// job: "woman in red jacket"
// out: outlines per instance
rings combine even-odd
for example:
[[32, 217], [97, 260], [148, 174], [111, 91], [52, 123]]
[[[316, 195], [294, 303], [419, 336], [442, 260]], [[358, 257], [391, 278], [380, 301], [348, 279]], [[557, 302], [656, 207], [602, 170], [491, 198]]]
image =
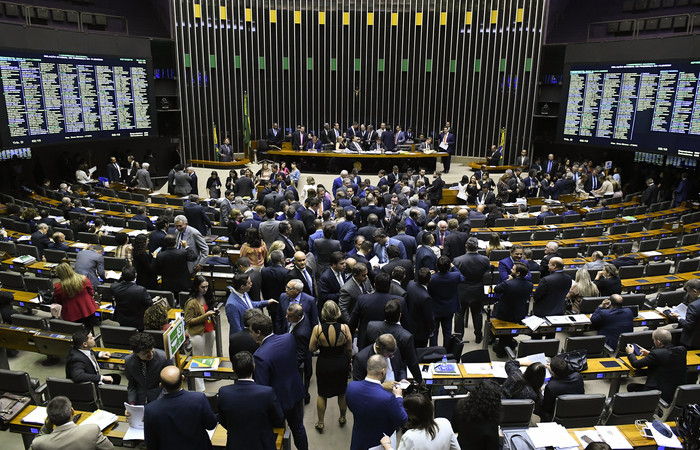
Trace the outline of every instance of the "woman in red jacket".
[[56, 273], [60, 281], [54, 285], [54, 301], [62, 305], [62, 311], [61, 316], [63, 320], [75, 322], [83, 323], [89, 332], [93, 332], [93, 328], [97, 323], [95, 312], [98, 306], [93, 297], [94, 293], [93, 288], [89, 280], [84, 276], [76, 273], [70, 265], [66, 263], [61, 263], [56, 268]]

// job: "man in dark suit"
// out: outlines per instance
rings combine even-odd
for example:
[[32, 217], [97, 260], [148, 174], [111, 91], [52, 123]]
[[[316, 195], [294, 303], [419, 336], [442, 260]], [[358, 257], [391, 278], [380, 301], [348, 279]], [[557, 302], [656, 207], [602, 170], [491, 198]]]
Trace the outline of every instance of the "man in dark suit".
[[323, 226], [323, 238], [316, 239], [313, 246], [314, 254], [316, 257], [316, 274], [319, 275], [323, 273], [330, 265], [330, 257], [333, 252], [340, 252], [342, 249], [339, 241], [334, 238], [336, 228], [334, 223], [328, 223]]
[[[522, 261], [524, 249], [521, 244], [513, 244], [510, 249], [510, 256], [499, 261], [498, 269], [499, 271], [499, 282], [507, 280], [511, 274], [511, 270], [514, 264], [514, 263]], [[525, 278], [530, 282], [532, 278], [529, 272]]]
[[666, 329], [656, 329], [653, 333], [654, 348], [650, 350], [637, 346], [643, 358], [637, 359], [634, 346], [628, 343], [625, 349], [630, 365], [635, 369], [647, 368], [647, 379], [645, 384], [637, 383], [629, 383], [626, 389], [630, 392], [634, 392], [657, 389], [661, 391], [661, 397], [666, 403], [671, 403], [677, 387], [686, 383], [687, 358], [687, 350], [682, 346], [672, 346], [672, 337], [670, 331]]
[[128, 382], [128, 400], [130, 404], [144, 405], [157, 399], [162, 395], [162, 390], [159, 384], [162, 369], [173, 364], [172, 360], [166, 358], [165, 351], [158, 349], [154, 349], [154, 341], [151, 335], [144, 333], [137, 333], [130, 338], [129, 343], [133, 353], [125, 358], [125, 371]]
[[[284, 267], [284, 255], [281, 250], [276, 250], [270, 253], [270, 265], [262, 268], [260, 272], [261, 276], [261, 294], [263, 299], [279, 299], [281, 295], [285, 292], [287, 277], [289, 270]], [[278, 316], [282, 314], [282, 311], [277, 303], [272, 305], [268, 305], [268, 309], [275, 325], [274, 333], [279, 334], [285, 331], [276, 327], [279, 322]]]
[[250, 323], [251, 335], [261, 345], [254, 354], [255, 364], [255, 370], [254, 374], [256, 383], [272, 387], [279, 401], [296, 446], [300, 450], [308, 450], [308, 441], [303, 422], [303, 409], [304, 391], [303, 382], [298, 370], [296, 358], [296, 342], [292, 334], [272, 335], [272, 320], [263, 314], [252, 317]]
[[359, 297], [365, 294], [371, 293], [373, 290], [368, 278], [368, 270], [367, 265], [357, 262], [352, 269], [352, 275], [341, 288], [338, 302], [341, 310], [343, 321], [348, 324]]
[[244, 198], [248, 197], [252, 197], [255, 188], [255, 184], [253, 180], [249, 177], [244, 174], [237, 179], [235, 183], [235, 191], [237, 196]]
[[404, 267], [406, 271], [406, 276], [411, 279], [415, 278], [414, 277], [414, 267], [413, 262], [409, 260], [401, 257], [401, 253], [398, 247], [394, 245], [389, 245], [386, 250], [389, 261], [379, 270], [382, 272], [390, 276], [393, 271], [395, 267], [400, 266]]
[[344, 252], [333, 252], [330, 256], [330, 267], [323, 272], [319, 278], [317, 286], [318, 288], [318, 305], [321, 310], [326, 301], [331, 300], [337, 303], [339, 302], [340, 290], [347, 280], [345, 272], [346, 264], [346, 258]]
[[217, 424], [217, 419], [204, 393], [187, 391], [181, 387], [185, 377], [177, 366], [167, 366], [160, 373], [160, 384], [165, 392], [162, 397], [146, 405], [144, 413], [144, 440], [149, 449], [193, 448], [204, 449], [213, 449], [212, 444], [207, 431], [215, 428]]
[[245, 211], [243, 214], [244, 220], [237, 225], [234, 234], [234, 238], [236, 242], [240, 244], [244, 243], [246, 230], [249, 228], [254, 228], [259, 229], [260, 222], [255, 220], [251, 211]]
[[403, 244], [406, 254], [406, 260], [412, 261], [417, 249], [417, 242], [415, 237], [406, 233], [406, 225], [403, 221], [396, 224], [396, 228], [397, 234], [393, 238], [399, 241]]
[[423, 267], [418, 272], [417, 277], [417, 281], [410, 281], [406, 290], [407, 294], [406, 300], [408, 308], [408, 314], [415, 329], [414, 332], [416, 348], [422, 348], [427, 346], [429, 338], [434, 328], [434, 319], [432, 307], [432, 299], [427, 289], [431, 276], [430, 269]]
[[356, 136], [360, 137], [359, 136], [359, 132], [358, 128], [359, 126], [357, 122], [353, 122], [351, 126], [346, 130], [346, 139], [351, 140]]
[[[374, 282], [375, 293], [360, 295], [350, 317], [349, 324], [352, 333], [357, 336], [357, 344], [358, 348], [363, 348], [370, 344], [370, 340], [366, 339], [366, 331], [367, 325], [370, 321], [381, 320], [384, 318], [384, 308], [386, 303], [391, 299], [396, 297], [389, 293], [391, 285], [391, 276], [385, 273], [380, 273], [375, 277]], [[406, 309], [405, 300], [401, 298], [403, 308]], [[358, 330], [356, 334], [355, 330]]]
[[427, 189], [427, 193], [429, 198], [430, 204], [434, 206], [438, 205], [442, 197], [442, 191], [445, 186], [445, 184], [441, 177], [442, 173], [438, 171], [433, 172], [433, 181], [429, 188]]
[[478, 343], [483, 339], [482, 326], [482, 307], [485, 299], [484, 288], [484, 275], [492, 269], [488, 257], [478, 254], [478, 241], [476, 237], [470, 237], [467, 241], [465, 254], [454, 259], [453, 264], [461, 272], [465, 279], [464, 283], [459, 285], [458, 290], [460, 305], [460, 309], [455, 316], [455, 333], [462, 335], [467, 324], [470, 312], [471, 312], [475, 335]]
[[584, 185], [584, 188], [586, 192], [590, 193], [591, 191], [599, 189], [601, 185], [601, 182], [597, 170], [593, 169], [593, 170]]
[[258, 345], [251, 335], [249, 326], [251, 318], [255, 315], [262, 314], [264, 313], [260, 309], [256, 308], [250, 308], [244, 312], [242, 322], [243, 327], [241, 330], [229, 335], [229, 358], [233, 361], [235, 354], [242, 351], [247, 351], [252, 354], [257, 350]]
[[643, 192], [640, 203], [643, 205], [650, 205], [653, 203], [657, 202], [659, 189], [657, 185], [654, 184], [653, 178], [648, 178], [646, 181], [646, 188]]
[[59, 250], [64, 251], [68, 253], [74, 253], [79, 250], [75, 248], [71, 247], [66, 243], [66, 239], [64, 233], [58, 231], [53, 233], [52, 238], [52, 242], [48, 245], [47, 249], [54, 250]]
[[315, 220], [319, 219], [319, 210], [320, 200], [316, 197], [311, 198], [307, 198], [306, 203], [307, 201], [306, 207], [302, 213], [300, 218], [304, 225], [306, 229], [306, 234], [309, 235], [313, 234], [316, 230], [315, 224]]
[[286, 280], [288, 282], [293, 279], [301, 280], [303, 284], [303, 293], [315, 298], [316, 284], [314, 280], [313, 273], [310, 269], [306, 267], [306, 254], [298, 250], [294, 255], [293, 266], [288, 272]]
[[517, 165], [528, 168], [530, 164], [530, 160], [527, 155], [527, 151], [526, 149], [522, 149], [521, 151], [521, 155], [517, 158], [516, 162], [516, 166]]
[[[287, 282], [286, 288], [286, 292], [279, 297], [279, 306], [281, 310], [286, 313], [289, 305], [297, 303], [301, 305], [306, 316], [308, 317], [311, 328], [319, 323], [318, 314], [318, 309], [315, 298], [303, 292], [303, 282], [299, 279], [292, 279]], [[282, 330], [287, 333], [290, 325], [286, 317], [279, 317], [278, 329]]]
[[551, 421], [556, 400], [560, 395], [571, 394], [583, 394], [585, 393], [583, 380], [581, 374], [570, 370], [566, 361], [560, 356], [556, 356], [551, 359], [550, 366], [552, 377], [545, 387], [542, 406], [541, 408], [536, 408], [535, 413], [544, 421]]
[[685, 283], [684, 288], [687, 294], [684, 301], [688, 306], [685, 318], [681, 318], [676, 314], [673, 315], [678, 321], [678, 327], [682, 329], [681, 340], [681, 345], [688, 349], [700, 349], [700, 326], [698, 323], [700, 312], [700, 279], [691, 279]]
[[47, 234], [49, 230], [49, 226], [45, 223], [41, 223], [37, 225], [37, 229], [31, 236], [31, 244], [38, 248], [40, 260], [44, 256], [44, 251], [48, 248], [51, 243], [51, 241]]
[[435, 236], [427, 231], [422, 234], [421, 241], [422, 246], [417, 247], [415, 261], [415, 268], [416, 272], [422, 268], [425, 267], [431, 270], [435, 270], [435, 264], [438, 258], [431, 248], [435, 242]]
[[442, 255], [446, 256], [452, 260], [466, 253], [466, 244], [470, 234], [458, 230], [459, 224], [458, 220], [453, 218], [447, 221], [448, 229], [448, 233], [444, 239]]
[[159, 217], [155, 223], [155, 230], [149, 234], [148, 245], [148, 250], [151, 254], [157, 249], [164, 246], [163, 242], [166, 235], [166, 231], [168, 227], [169, 223], [168, 219], [164, 217]]
[[615, 259], [609, 262], [619, 269], [620, 267], [637, 265], [638, 263], [634, 257], [630, 256], [625, 256], [624, 248], [620, 245], [614, 245], [612, 248], [612, 252], [616, 257]]
[[[527, 266], [521, 262], [515, 262], [511, 270], [511, 276], [506, 280], [501, 282], [495, 287], [494, 292], [498, 293], [500, 297], [494, 309], [494, 317], [501, 320], [518, 323], [527, 316], [528, 309], [533, 287], [533, 283], [525, 279], [528, 272]], [[499, 337], [498, 345], [494, 345], [494, 350], [499, 357], [505, 357], [505, 347], [515, 348], [515, 340], [509, 335]]]
[[218, 394], [219, 421], [227, 431], [227, 449], [253, 449], [270, 450], [276, 447], [276, 435], [273, 428], [284, 428], [284, 417], [278, 400], [273, 388], [254, 383], [253, 374], [255, 368], [254, 359], [251, 353], [243, 351], [231, 356], [232, 367], [237, 376], [235, 382], [220, 388]]
[[540, 267], [541, 277], [546, 277], [549, 273], [549, 261], [554, 257], [561, 257], [558, 251], [558, 243], [554, 241], [551, 241], [546, 244], [545, 248], [544, 255], [540, 263]]
[[145, 207], [140, 206], [136, 208], [136, 213], [131, 220], [145, 222], [147, 231], [152, 231], [156, 229], [150, 218], [146, 215], [146, 211]]
[[335, 144], [335, 135], [332, 131], [329, 123], [324, 123], [323, 127], [320, 132], [319, 137], [321, 141], [324, 146], [330, 146]]
[[441, 152], [446, 152], [449, 154], [442, 157], [444, 173], [449, 173], [450, 169], [451, 161], [451, 157], [455, 151], [455, 135], [449, 131], [449, 129], [445, 127], [440, 135], [437, 143], [438, 147], [437, 150]]
[[366, 225], [368, 222], [368, 218], [371, 214], [375, 214], [379, 222], [383, 223], [385, 212], [384, 208], [382, 208], [376, 205], [376, 198], [374, 194], [368, 194], [366, 197], [367, 205], [360, 208], [360, 212], [361, 224]]
[[277, 147], [281, 147], [284, 138], [284, 134], [282, 130], [280, 130], [278, 124], [274, 123], [272, 127], [268, 130], [267, 135], [268, 144], [273, 145]]
[[74, 333], [72, 337], [73, 345], [67, 358], [65, 371], [66, 377], [76, 383], [86, 382], [111, 384], [120, 384], [121, 378], [121, 374], [112, 374], [106, 375], [101, 373], [97, 358], [108, 358], [111, 356], [109, 352], [100, 352], [99, 354], [92, 350], [95, 345], [95, 340], [91, 332], [85, 330], [81, 330]]
[[352, 371], [352, 378], [357, 381], [362, 380], [367, 376], [367, 363], [371, 356], [378, 355], [390, 360], [391, 365], [388, 369], [388, 376], [386, 382], [390, 384], [384, 385], [391, 387], [391, 383], [405, 380], [407, 375], [406, 366], [401, 355], [394, 337], [390, 334], [382, 334], [375, 341], [358, 352], [353, 358]]
[[191, 194], [189, 198], [189, 202], [185, 203], [183, 207], [185, 217], [187, 217], [189, 226], [190, 226], [196, 229], [204, 236], [208, 235], [207, 230], [211, 228], [212, 224], [207, 215], [205, 214], [203, 206], [199, 205], [199, 198], [197, 195]]
[[305, 131], [305, 129], [303, 126], [299, 126], [297, 130], [292, 133], [292, 146], [293, 150], [304, 150], [308, 141]]
[[389, 436], [405, 424], [408, 418], [402, 402], [402, 391], [396, 384], [392, 384], [391, 392], [385, 390], [382, 384], [387, 384], [386, 377], [388, 366], [386, 359], [378, 355], [374, 355], [367, 361], [367, 378], [360, 381], [354, 381], [349, 384], [347, 390], [347, 400], [348, 406], [353, 413], [355, 420], [352, 433], [351, 450], [364, 450], [368, 448], [377, 447], [383, 436]]
[[536, 224], [539, 225], [543, 225], [544, 223], [544, 218], [556, 215], [551, 211], [547, 205], [542, 205], [540, 213], [537, 217]]
[[121, 168], [117, 162], [116, 157], [112, 156], [111, 155], [109, 164], [107, 164], [107, 177], [110, 183], [113, 182], [119, 182], [121, 178]]
[[187, 247], [179, 249], [176, 248], [176, 237], [173, 235], [166, 235], [164, 239], [164, 247], [158, 254], [155, 260], [155, 272], [161, 275], [162, 289], [172, 292], [177, 297], [180, 291], [188, 291], [191, 285], [190, 278], [190, 271], [188, 267], [188, 262], [197, 260], [197, 256], [191, 248]]
[[294, 336], [296, 343], [296, 359], [299, 371], [303, 378], [305, 390], [305, 404], [310, 403], [310, 396], [308, 391], [312, 372], [312, 356], [309, 349], [312, 327], [309, 316], [305, 314], [302, 306], [297, 303], [292, 303], [287, 307], [286, 314], [286, 320], [289, 325], [288, 332]]
[[603, 301], [590, 317], [591, 322], [598, 330], [598, 335], [602, 335], [606, 337], [605, 344], [612, 349], [616, 348], [620, 334], [633, 331], [634, 314], [630, 308], [623, 308], [623, 299], [621, 295], [617, 294], [612, 294], [610, 298]]
[[533, 314], [540, 317], [544, 317], [550, 315], [561, 315], [566, 312], [565, 301], [566, 296], [571, 287], [572, 281], [571, 277], [563, 272], [564, 264], [562, 259], [558, 257], [550, 258], [549, 265], [550, 275], [541, 279], [533, 295], [534, 305], [533, 310]]
[[391, 334], [395, 339], [399, 350], [405, 363], [417, 382], [422, 383], [422, 376], [415, 348], [413, 334], [406, 329], [400, 322], [405, 305], [397, 298], [393, 298], [386, 303], [384, 307], [384, 320], [368, 321], [365, 342], [375, 342], [380, 335], [387, 334]]
[[367, 241], [374, 242], [374, 232], [378, 229], [379, 223], [379, 219], [377, 215], [372, 213], [367, 216], [367, 225], [363, 226], [358, 229], [357, 234], [364, 237]]
[[387, 125], [387, 129], [381, 133], [380, 140], [381, 138], [382, 143], [386, 149], [386, 150], [390, 152], [394, 150], [395, 146], [394, 138], [394, 134], [392, 130], [390, 125]]
[[112, 293], [114, 306], [114, 321], [118, 322], [121, 327], [133, 327], [143, 332], [144, 324], [144, 313], [153, 303], [152, 299], [146, 288], [134, 283], [136, 276], [136, 270], [132, 265], [126, 265], [121, 272], [121, 277], [119, 281], [111, 284], [110, 289]]
[[490, 192], [488, 185], [484, 184], [481, 191], [477, 194], [476, 205], [483, 205], [496, 204], [496, 200], [495, 195], [491, 190]]
[[[553, 154], [549, 154], [548, 156], [548, 160], [542, 165], [542, 170], [546, 173], [552, 175], [550, 176], [555, 176], [559, 171], [559, 164], [554, 160], [554, 156]], [[536, 161], [535, 165], [538, 162]]]
[[39, 215], [41, 218], [37, 223], [37, 224], [42, 223], [47, 224], [50, 228], [54, 229], [52, 228], [60, 227], [60, 224], [53, 217], [49, 217], [49, 211], [45, 208], [43, 208], [39, 210]]

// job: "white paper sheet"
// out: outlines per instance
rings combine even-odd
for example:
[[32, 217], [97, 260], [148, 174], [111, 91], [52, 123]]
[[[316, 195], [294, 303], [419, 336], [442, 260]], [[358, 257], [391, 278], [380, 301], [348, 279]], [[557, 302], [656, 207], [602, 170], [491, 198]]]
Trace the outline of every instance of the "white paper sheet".
[[659, 431], [654, 428], [650, 422], [646, 422], [646, 426], [650, 429], [653, 437], [659, 447], [674, 448], [682, 448], [682, 445], [678, 438], [673, 433], [672, 437], [666, 437], [662, 435]]
[[33, 411], [26, 415], [21, 421], [23, 423], [28, 423], [40, 425], [44, 424], [47, 418], [47, 407], [36, 407]]
[[486, 375], [493, 375], [494, 371], [490, 363], [465, 363], [461, 365], [463, 366], [467, 374]]
[[138, 429], [130, 426], [125, 433], [123, 438], [121, 438], [125, 441], [132, 440], [143, 440], [145, 439], [144, 432], [144, 428]]
[[686, 304], [682, 303], [681, 303], [677, 305], [671, 310], [673, 314], [674, 313], [679, 314], [680, 318], [684, 319], [686, 318], [687, 310], [688, 309]]
[[505, 370], [505, 362], [503, 361], [492, 361], [492, 365], [493, 373], [494, 377], [499, 378], [507, 378], [508, 376]]
[[108, 411], [98, 409], [87, 418], [87, 419], [80, 423], [80, 426], [87, 424], [96, 424], [103, 430], [110, 425], [118, 420], [118, 416]]
[[[391, 448], [397, 448], [397, 439], [396, 432], [395, 432], [390, 436], [391, 442]], [[380, 444], [380, 445], [373, 447], [372, 447], [367, 450], [383, 450], [384, 447]]]
[[595, 429], [606, 443], [616, 450], [620, 450], [633, 449], [633, 447], [619, 430], [616, 426], [596, 426]]
[[543, 318], [541, 318], [537, 316], [530, 316], [523, 319], [522, 322], [527, 326], [533, 331], [535, 331], [542, 325], [547, 323], [547, 321]]
[[130, 414], [129, 423], [130, 427], [143, 430], [144, 426], [144, 421], [143, 423], [145, 408], [143, 405], [131, 405], [125, 402], [124, 404], [126, 412]]

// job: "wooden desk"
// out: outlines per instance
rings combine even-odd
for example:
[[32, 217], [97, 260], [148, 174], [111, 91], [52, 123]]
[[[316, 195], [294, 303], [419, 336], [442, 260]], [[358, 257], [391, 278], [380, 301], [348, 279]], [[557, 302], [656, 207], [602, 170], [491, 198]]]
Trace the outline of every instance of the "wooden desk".
[[213, 356], [194, 356], [187, 359], [183, 368], [183, 373], [187, 382], [189, 390], [195, 390], [195, 379], [198, 378], [226, 379], [233, 380], [237, 379], [230, 362], [230, 359], [226, 357], [219, 357], [220, 364], [216, 370], [196, 371], [191, 371], [190, 367], [194, 357], [206, 358], [210, 358]]
[[[654, 439], [649, 439], [645, 437], [641, 436], [640, 432], [634, 424], [629, 424], [625, 425], [616, 425], [618, 429], [627, 440], [635, 449], [646, 447], [657, 449], [657, 446]], [[577, 442], [579, 442], [575, 435], [575, 431], [586, 431], [593, 430], [593, 427], [585, 427], [583, 428], [572, 428], [567, 430], [572, 437]], [[675, 422], [665, 422], [670, 428], [675, 428], [676, 424]], [[583, 449], [585, 446], [579, 445], [578, 449]]]
[[97, 347], [93, 347], [93, 350], [99, 354], [101, 352], [110, 352], [110, 358], [97, 358], [98, 363], [101, 368], [123, 370], [125, 369], [125, 360], [128, 356], [134, 354], [131, 350], [111, 348]]
[[[621, 383], [621, 379], [630, 376], [630, 372], [629, 368], [622, 359], [613, 357], [604, 357], [600, 358], [588, 358], [588, 369], [580, 373], [584, 380], [603, 379], [609, 379], [611, 382], [609, 388], [608, 397], [612, 396], [618, 392]], [[605, 367], [604, 364], [618, 364], [614, 367]]]

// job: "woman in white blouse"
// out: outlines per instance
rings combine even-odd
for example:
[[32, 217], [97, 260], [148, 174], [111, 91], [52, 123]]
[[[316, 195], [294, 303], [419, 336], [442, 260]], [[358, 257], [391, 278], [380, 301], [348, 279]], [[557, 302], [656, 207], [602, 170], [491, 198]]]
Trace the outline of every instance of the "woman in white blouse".
[[91, 180], [87, 172], [87, 165], [85, 164], [81, 164], [76, 172], [75, 171], [76, 179], [77, 183], [82, 184], [87, 184], [91, 182]]
[[[407, 396], [402, 402], [408, 416], [407, 428], [398, 445], [398, 450], [457, 450], [461, 449], [449, 420], [442, 418], [434, 418], [434, 408], [432, 402], [425, 396], [421, 394], [415, 394]], [[385, 441], [381, 441], [383, 446]]]
[[607, 176], [601, 185], [599, 189], [592, 191], [595, 194], [601, 196], [606, 195], [610, 195], [614, 193], [613, 184], [613, 180], [612, 176]]

